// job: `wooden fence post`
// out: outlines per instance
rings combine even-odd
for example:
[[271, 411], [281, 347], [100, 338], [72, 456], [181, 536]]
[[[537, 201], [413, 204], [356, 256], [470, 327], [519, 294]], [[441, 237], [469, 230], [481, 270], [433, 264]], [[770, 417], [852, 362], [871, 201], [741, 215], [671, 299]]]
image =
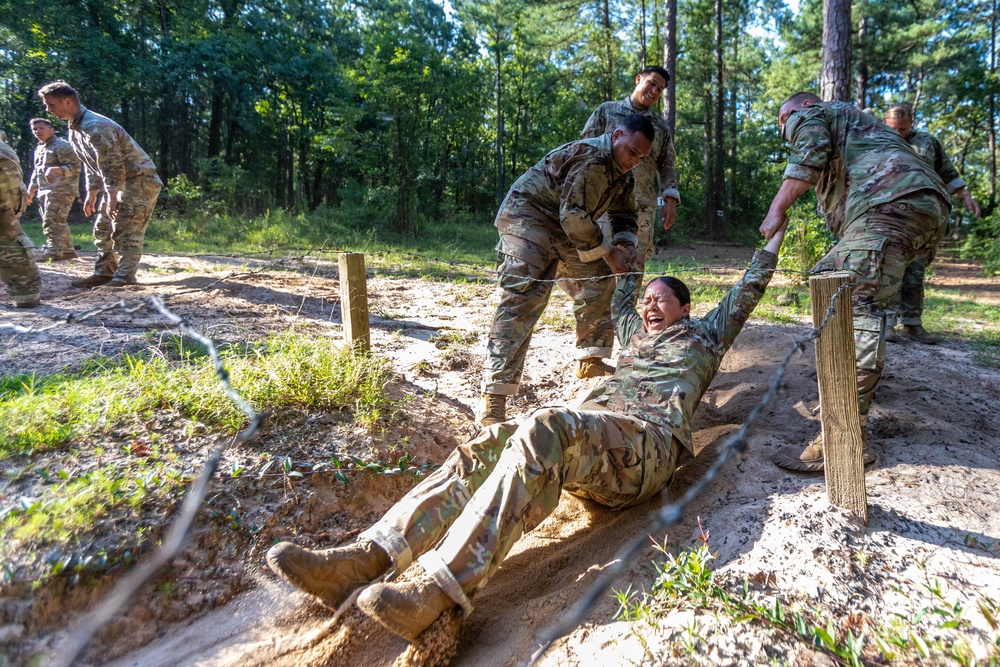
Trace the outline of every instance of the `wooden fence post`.
[[[816, 364], [820, 399], [825, 475], [830, 503], [855, 513], [867, 526], [868, 514], [863, 458], [863, 438], [858, 403], [854, 335], [850, 292], [846, 290], [835, 302], [835, 311], [815, 343]], [[826, 316], [831, 299], [850, 278], [848, 271], [818, 273], [809, 279], [814, 327], [819, 327]]]
[[340, 253], [338, 257], [341, 292], [341, 304], [344, 338], [347, 343], [366, 352], [370, 351], [370, 335], [365, 263], [363, 253]]

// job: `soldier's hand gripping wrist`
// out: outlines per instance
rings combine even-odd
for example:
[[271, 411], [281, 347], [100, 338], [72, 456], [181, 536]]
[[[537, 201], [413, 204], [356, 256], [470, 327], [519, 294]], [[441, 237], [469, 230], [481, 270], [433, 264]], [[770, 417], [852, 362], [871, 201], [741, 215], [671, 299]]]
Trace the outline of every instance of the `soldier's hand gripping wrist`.
[[[630, 271], [630, 263], [634, 261], [635, 257], [635, 250], [629, 246], [614, 245], [611, 250], [605, 257], [605, 261], [614, 273], [619, 274]], [[625, 250], [631, 248], [631, 254]]]

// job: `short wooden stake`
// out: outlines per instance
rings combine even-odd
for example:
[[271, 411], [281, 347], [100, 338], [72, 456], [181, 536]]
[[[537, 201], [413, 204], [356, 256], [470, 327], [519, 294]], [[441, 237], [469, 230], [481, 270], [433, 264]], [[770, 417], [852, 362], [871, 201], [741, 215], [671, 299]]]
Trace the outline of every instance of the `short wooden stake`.
[[347, 343], [366, 352], [370, 350], [370, 336], [365, 263], [363, 253], [340, 253], [338, 257], [341, 292], [341, 307], [344, 338]]
[[[863, 439], [859, 413], [855, 355], [855, 344], [850, 293], [846, 290], [835, 302], [835, 311], [815, 343], [816, 362], [820, 401], [825, 475], [830, 503], [855, 513], [867, 526], [868, 520], [867, 498], [862, 451]], [[813, 327], [818, 327], [826, 316], [831, 299], [850, 278], [850, 273], [837, 271], [818, 274], [809, 278], [813, 313]]]

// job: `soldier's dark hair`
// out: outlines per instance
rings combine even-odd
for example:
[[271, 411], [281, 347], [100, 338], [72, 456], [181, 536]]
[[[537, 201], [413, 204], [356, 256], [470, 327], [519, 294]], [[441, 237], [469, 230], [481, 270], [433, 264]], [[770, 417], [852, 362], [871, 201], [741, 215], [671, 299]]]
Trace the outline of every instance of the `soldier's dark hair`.
[[49, 127], [54, 129], [53, 124], [48, 120], [44, 118], [32, 118], [29, 122], [29, 127], [33, 128], [37, 124], [44, 124], [49, 126]]
[[650, 119], [644, 115], [640, 114], [631, 114], [623, 118], [616, 129], [621, 129], [628, 133], [640, 132], [651, 142], [655, 139], [655, 129]]
[[690, 304], [690, 291], [684, 282], [672, 276], [660, 276], [652, 280], [648, 283], [647, 288], [657, 282], [662, 283], [671, 289], [680, 303], [681, 307]]
[[800, 103], [808, 100], [815, 103], [823, 101], [820, 97], [814, 93], [806, 91], [801, 91], [795, 93], [787, 98], [782, 104], [781, 106], [791, 103]]
[[79, 96], [76, 90], [65, 81], [59, 80], [45, 85], [38, 90], [38, 96], [42, 98], [49, 96], [59, 99], [65, 99], [69, 98], [79, 103]]
[[904, 118], [912, 122], [914, 118], [912, 107], [908, 104], [901, 103], [890, 105], [887, 110], [885, 116], [886, 119], [895, 118]]
[[665, 68], [659, 65], [647, 65], [639, 72], [639, 76], [643, 76], [651, 73], [655, 73], [662, 77], [667, 84], [670, 80], [670, 74]]

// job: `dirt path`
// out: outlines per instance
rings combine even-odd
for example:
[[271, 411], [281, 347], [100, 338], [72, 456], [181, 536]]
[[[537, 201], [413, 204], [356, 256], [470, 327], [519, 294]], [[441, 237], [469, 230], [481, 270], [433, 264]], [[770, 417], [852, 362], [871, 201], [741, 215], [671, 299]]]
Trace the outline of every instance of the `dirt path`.
[[[827, 503], [822, 477], [791, 474], [771, 466], [767, 457], [780, 445], [806, 443], [819, 429], [812, 349], [792, 362], [786, 387], [752, 431], [749, 451], [692, 504], [684, 520], [666, 535], [650, 536], [668, 548], [692, 546], [705, 529], [719, 576], [735, 592], [748, 577], [755, 590], [824, 610], [840, 629], [859, 613], [886, 625], [896, 613], [910, 618], [935, 601], [928, 588], [939, 582], [942, 599], [967, 609], [968, 622], [952, 632], [983, 659], [995, 634], [976, 607], [981, 595], [1000, 600], [1000, 448], [1000, 371], [977, 366], [973, 353], [958, 341], [930, 347], [908, 342], [892, 345], [871, 426], [871, 442], [881, 459], [867, 474], [871, 521], [867, 529]], [[716, 444], [745, 420], [793, 340], [807, 328], [750, 323], [738, 339], [697, 413], [694, 428], [699, 459], [680, 472], [672, 488], [648, 506], [618, 513], [567, 496], [544, 524], [521, 540], [459, 629], [454, 666], [516, 665], [530, 654], [537, 635], [580, 597], [623, 544], [647, 526], [648, 512], [680, 495], [713, 461]], [[250, 585], [227, 604], [177, 624], [157, 626], [158, 638], [114, 660], [90, 659], [108, 665], [379, 665], [432, 663], [431, 653], [406, 654], [406, 644], [348, 616], [342, 624], [264, 570], [258, 549], [244, 566]], [[374, 349], [386, 356], [413, 387], [433, 394], [422, 429], [439, 432], [417, 443], [441, 457], [450, 442], [441, 431], [470, 431], [481, 361], [480, 338], [496, 300], [491, 286], [398, 279], [379, 271], [370, 281]], [[212, 283], [234, 270], [223, 261], [154, 257], [141, 286], [125, 290], [128, 300], [154, 293], [170, 297], [167, 304], [214, 338], [239, 341], [290, 325], [334, 336], [340, 330], [334, 267], [308, 263], [298, 272], [267, 272]], [[676, 660], [688, 664], [762, 664], [774, 659], [791, 664], [818, 664], [810, 651], [749, 624], [735, 625], [682, 611], [663, 614], [655, 628], [613, 620], [618, 605], [608, 598], [568, 640], [558, 645], [544, 662], [551, 665], [635, 664]], [[147, 346], [149, 330], [163, 327], [153, 314], [112, 315], [30, 338], [0, 334], [0, 371], [50, 371], [91, 354]], [[526, 368], [524, 392], [513, 411], [568, 400], [584, 386], [565, 367], [571, 335], [557, 317], [537, 331]], [[43, 323], [66, 312], [109, 302], [108, 291], [78, 292], [67, 281], [88, 268], [81, 261], [69, 270], [45, 270], [46, 306], [29, 315], [0, 309], [0, 317]], [[1000, 280], [974, 276], [968, 266], [942, 261], [934, 284], [960, 286], [978, 299], [993, 300], [1000, 291]], [[649, 563], [658, 556], [651, 545], [615, 587], [649, 590], [656, 575]], [[370, 505], [345, 509], [361, 525], [406, 490], [390, 487]], [[749, 251], [725, 249], [722, 263], [743, 262]], [[118, 655], [130, 645], [125, 635], [103, 655]], [[720, 253], [699, 248], [680, 250], [710, 260]], [[324, 525], [322, 515], [301, 515], [312, 527]], [[58, 632], [36, 645], [57, 646]], [[350, 639], [343, 636], [344, 622], [356, 631]], [[695, 649], [684, 648], [693, 631]]]

